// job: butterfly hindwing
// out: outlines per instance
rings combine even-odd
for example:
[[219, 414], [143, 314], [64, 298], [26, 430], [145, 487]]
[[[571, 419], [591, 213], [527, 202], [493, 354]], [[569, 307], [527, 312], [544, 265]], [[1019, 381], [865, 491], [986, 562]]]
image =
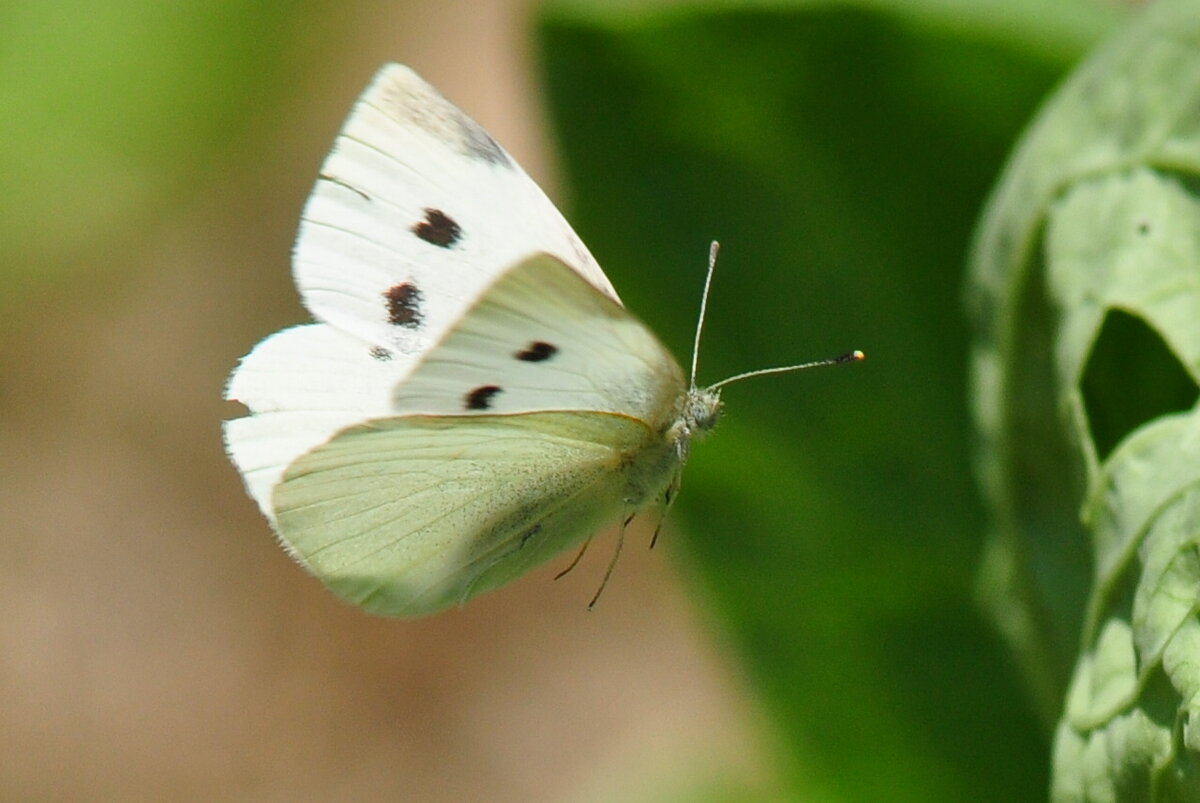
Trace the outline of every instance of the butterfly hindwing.
[[655, 439], [643, 423], [624, 416], [598, 413], [547, 412], [504, 416], [437, 417], [413, 416], [372, 421], [345, 431], [292, 464], [274, 496], [279, 532], [295, 555], [341, 597], [378, 614], [401, 616], [423, 615], [456, 604], [518, 576], [621, 516], [627, 509], [629, 474], [622, 469], [632, 455], [644, 455]]

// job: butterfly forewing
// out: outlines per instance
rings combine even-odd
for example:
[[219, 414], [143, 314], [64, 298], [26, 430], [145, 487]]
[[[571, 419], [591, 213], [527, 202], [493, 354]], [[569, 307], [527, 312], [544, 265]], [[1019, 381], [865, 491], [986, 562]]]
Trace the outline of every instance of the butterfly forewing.
[[526, 260], [503, 275], [423, 359], [410, 377], [396, 388], [394, 399], [396, 413], [457, 414], [487, 414], [553, 410], [605, 411], [632, 416], [647, 423], [657, 431], [677, 419], [687, 390], [677, 362], [648, 328], [617, 303], [600, 292], [556, 258], [543, 254]]
[[418, 354], [440, 339], [499, 273], [537, 251], [555, 254], [614, 300], [617, 295], [584, 245], [539, 188], [482, 128], [406, 67], [391, 65], [382, 69], [352, 111], [320, 173], [320, 177], [306, 207], [296, 247], [294, 272], [305, 303], [315, 316], [363, 339], [368, 344], [407, 355]]

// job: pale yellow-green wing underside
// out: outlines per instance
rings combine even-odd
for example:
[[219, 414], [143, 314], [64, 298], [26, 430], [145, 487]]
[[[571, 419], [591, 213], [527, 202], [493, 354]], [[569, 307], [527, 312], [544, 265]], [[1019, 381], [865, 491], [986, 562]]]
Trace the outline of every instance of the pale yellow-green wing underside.
[[342, 598], [381, 615], [421, 616], [461, 602], [513, 579], [607, 524], [617, 524], [635, 499], [641, 505], [644, 476], [631, 477], [626, 467], [656, 452], [665, 477], [672, 472], [671, 456], [643, 423], [627, 416], [593, 412], [548, 412], [512, 415], [447, 417], [415, 416], [379, 420], [352, 428], [292, 463], [273, 497], [280, 536], [296, 557]]

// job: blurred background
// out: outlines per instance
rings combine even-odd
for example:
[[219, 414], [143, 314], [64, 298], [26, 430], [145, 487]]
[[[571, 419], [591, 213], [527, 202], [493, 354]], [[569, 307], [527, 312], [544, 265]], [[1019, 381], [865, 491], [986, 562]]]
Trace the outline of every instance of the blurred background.
[[[0, 272], [0, 455], [6, 468], [0, 493], [0, 800], [844, 800], [1021, 799], [1046, 789], [1047, 729], [971, 596], [985, 522], [971, 478], [960, 273], [973, 221], [1020, 128], [1068, 67], [1127, 12], [1117, 2], [885, 2], [723, 3], [341, 2], [116, 3], [6, 4], [0, 12]], [[637, 528], [597, 609], [585, 610], [609, 556], [602, 547], [557, 583], [555, 564], [462, 609], [417, 622], [377, 620], [337, 601], [280, 550], [221, 449], [220, 422], [239, 413], [220, 399], [229, 370], [264, 335], [307, 318], [290, 281], [289, 255], [301, 207], [350, 103], [384, 61], [406, 62], [486, 127], [562, 205], [628, 303], [682, 356], [688, 350], [709, 239], [723, 240], [702, 374], [709, 382], [747, 369], [865, 349], [867, 364], [729, 388], [729, 420], [695, 452], [674, 517], [653, 553]]]

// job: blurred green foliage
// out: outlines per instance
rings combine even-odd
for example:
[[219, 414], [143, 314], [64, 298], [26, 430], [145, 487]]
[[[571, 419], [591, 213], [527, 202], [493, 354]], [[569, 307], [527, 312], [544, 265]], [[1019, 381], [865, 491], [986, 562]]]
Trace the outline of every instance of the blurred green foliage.
[[1162, 0], [1110, 38], [1071, 75], [1030, 126], [989, 203], [972, 258], [972, 309], [980, 332], [975, 347], [975, 407], [982, 437], [979, 465], [994, 518], [985, 586], [987, 600], [1034, 681], [1043, 708], [1058, 718], [1052, 771], [1054, 800], [1196, 800], [1200, 795], [1200, 735], [1196, 731], [1200, 593], [1198, 463], [1200, 415], [1195, 408], [1200, 386], [1200, 202], [1196, 194], [1200, 160], [1200, 4], [1194, 0]]
[[20, 283], [60, 280], [102, 267], [110, 280], [131, 263], [126, 252], [149, 225], [162, 220], [166, 209], [183, 207], [195, 198], [194, 187], [212, 173], [214, 165], [279, 98], [278, 88], [289, 67], [285, 43], [297, 36], [293, 25], [310, 24], [312, 9], [323, 5], [320, 0], [292, 3], [221, 0], [206, 3], [150, 4], [136, 0], [87, 5], [64, 3], [6, 3], [0, 16], [4, 29], [0, 61], [0, 169], [7, 191], [0, 196], [0, 274], [5, 284], [0, 304], [20, 297]]
[[779, 727], [791, 798], [826, 800], [1038, 800], [1048, 789], [1049, 735], [1055, 711], [1037, 711], [1008, 653], [974, 603], [973, 588], [987, 525], [971, 470], [971, 429], [967, 402], [969, 333], [962, 307], [965, 257], [977, 216], [1010, 148], [1044, 97], [1090, 44], [1118, 19], [1116, 8], [1093, 4], [898, 2], [717, 4], [649, 10], [624, 4], [560, 3], [547, 10], [541, 28], [545, 76], [573, 191], [572, 219], [632, 308], [648, 319], [680, 354], [691, 344], [687, 298], [698, 297], [708, 239], [723, 242], [701, 365], [701, 383], [747, 369], [864, 349], [866, 364], [732, 386], [726, 391], [727, 417], [713, 438], [695, 449], [678, 508], [690, 569], [712, 615], [742, 657]]

